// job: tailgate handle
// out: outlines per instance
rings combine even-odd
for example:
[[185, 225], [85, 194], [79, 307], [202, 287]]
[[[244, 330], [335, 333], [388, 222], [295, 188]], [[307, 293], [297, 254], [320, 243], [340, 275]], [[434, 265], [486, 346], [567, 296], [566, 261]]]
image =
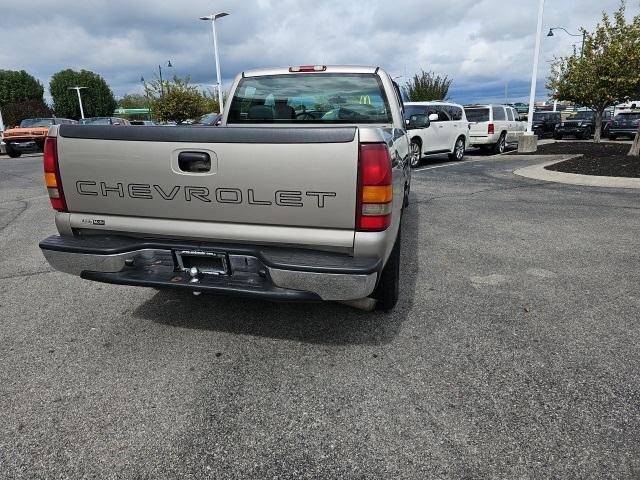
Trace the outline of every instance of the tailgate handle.
[[211, 169], [211, 159], [209, 154], [205, 152], [196, 152], [187, 151], [183, 152], [180, 152], [178, 156], [178, 167], [181, 171], [189, 173], [208, 173]]

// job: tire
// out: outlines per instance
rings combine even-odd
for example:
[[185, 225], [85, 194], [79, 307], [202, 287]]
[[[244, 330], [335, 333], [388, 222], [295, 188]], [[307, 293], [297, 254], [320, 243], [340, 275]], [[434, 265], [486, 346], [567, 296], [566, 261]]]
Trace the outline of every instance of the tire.
[[498, 142], [495, 144], [494, 149], [494, 154], [501, 154], [505, 152], [506, 148], [506, 136], [504, 132], [500, 135]]
[[410, 203], [409, 201], [410, 187], [410, 183], [407, 183], [405, 187], [404, 193], [403, 204], [403, 209], [408, 207]]
[[456, 141], [454, 147], [454, 151], [448, 155], [451, 161], [461, 161], [464, 157], [466, 148], [465, 141], [464, 137], [459, 137]]
[[609, 137], [607, 137], [611, 140], [614, 140], [614, 142], [617, 138], [618, 137], [614, 134], [609, 134]]
[[21, 156], [22, 154], [23, 153], [13, 148], [9, 142], [5, 146], [6, 152], [9, 157], [13, 158], [17, 158]]
[[554, 139], [557, 140], [561, 140], [563, 139], [563, 135], [561, 134], [556, 134], [558, 133], [554, 134]]
[[373, 298], [377, 300], [375, 310], [387, 312], [393, 309], [397, 302], [399, 297], [400, 264], [401, 232], [399, 228], [397, 237], [391, 253], [382, 272], [377, 286], [372, 295]]
[[591, 138], [592, 133], [590, 128], [587, 128], [583, 133], [581, 137], [583, 140], [587, 140]]
[[410, 168], [416, 168], [420, 166], [422, 157], [422, 152], [421, 148], [422, 146], [420, 140], [416, 138], [411, 140], [410, 149]]

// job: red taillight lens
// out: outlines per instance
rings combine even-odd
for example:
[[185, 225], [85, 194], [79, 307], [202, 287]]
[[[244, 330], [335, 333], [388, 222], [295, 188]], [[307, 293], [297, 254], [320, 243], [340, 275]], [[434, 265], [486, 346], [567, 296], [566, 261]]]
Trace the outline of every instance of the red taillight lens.
[[488, 134], [494, 134], [495, 132], [495, 127], [493, 123], [489, 123], [488, 126]]
[[356, 231], [381, 231], [387, 229], [391, 222], [392, 201], [393, 195], [391, 161], [387, 147], [384, 143], [371, 143], [367, 144], [360, 144], [356, 221]]
[[45, 181], [52, 207], [56, 210], [66, 212], [67, 209], [62, 188], [62, 184], [60, 176], [57, 153], [57, 139], [54, 137], [47, 137], [45, 141], [43, 158]]

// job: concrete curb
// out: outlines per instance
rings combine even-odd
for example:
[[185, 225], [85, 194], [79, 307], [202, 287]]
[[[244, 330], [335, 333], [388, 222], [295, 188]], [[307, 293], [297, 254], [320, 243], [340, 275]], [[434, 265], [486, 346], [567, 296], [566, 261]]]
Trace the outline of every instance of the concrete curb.
[[575, 185], [596, 187], [640, 189], [640, 178], [611, 177], [576, 174], [551, 171], [544, 168], [550, 165], [581, 156], [577, 155], [557, 160], [557, 159], [544, 163], [522, 168], [514, 171], [515, 175], [532, 179], [560, 183]]

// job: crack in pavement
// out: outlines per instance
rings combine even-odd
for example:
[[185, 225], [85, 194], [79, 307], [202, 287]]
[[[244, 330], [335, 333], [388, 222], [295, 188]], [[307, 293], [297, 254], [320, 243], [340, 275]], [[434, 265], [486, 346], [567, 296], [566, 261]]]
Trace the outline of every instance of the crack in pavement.
[[25, 277], [29, 277], [44, 274], [57, 272], [53, 269], [48, 269], [50, 270], [45, 270], [27, 273], [11, 274], [13, 275], [4, 276], [0, 276], [0, 280], [19, 278]]
[[48, 195], [44, 194], [42, 195], [35, 196], [6, 200], [0, 201], [0, 205], [11, 203], [28, 201], [41, 198], [49, 198]]
[[[14, 201], [14, 202], [19, 204], [17, 209], [11, 210], [9, 211], [12, 213], [16, 210], [18, 210], [13, 217], [13, 218], [8, 219], [10, 220], [5, 224], [0, 226], [0, 232], [2, 232], [9, 226], [18, 218], [19, 218], [22, 213], [27, 210], [28, 206], [29, 206], [28, 202], [22, 201]], [[10, 203], [8, 202], [3, 202], [6, 203]]]
[[413, 204], [424, 204], [432, 202], [434, 200], [452, 198], [460, 198], [471, 197], [482, 193], [504, 191], [514, 190], [534, 187], [541, 186], [545, 186], [550, 185], [546, 182], [542, 183], [530, 184], [507, 187], [491, 188], [484, 189], [462, 194], [444, 195], [429, 197], [431, 198], [410, 202]]

